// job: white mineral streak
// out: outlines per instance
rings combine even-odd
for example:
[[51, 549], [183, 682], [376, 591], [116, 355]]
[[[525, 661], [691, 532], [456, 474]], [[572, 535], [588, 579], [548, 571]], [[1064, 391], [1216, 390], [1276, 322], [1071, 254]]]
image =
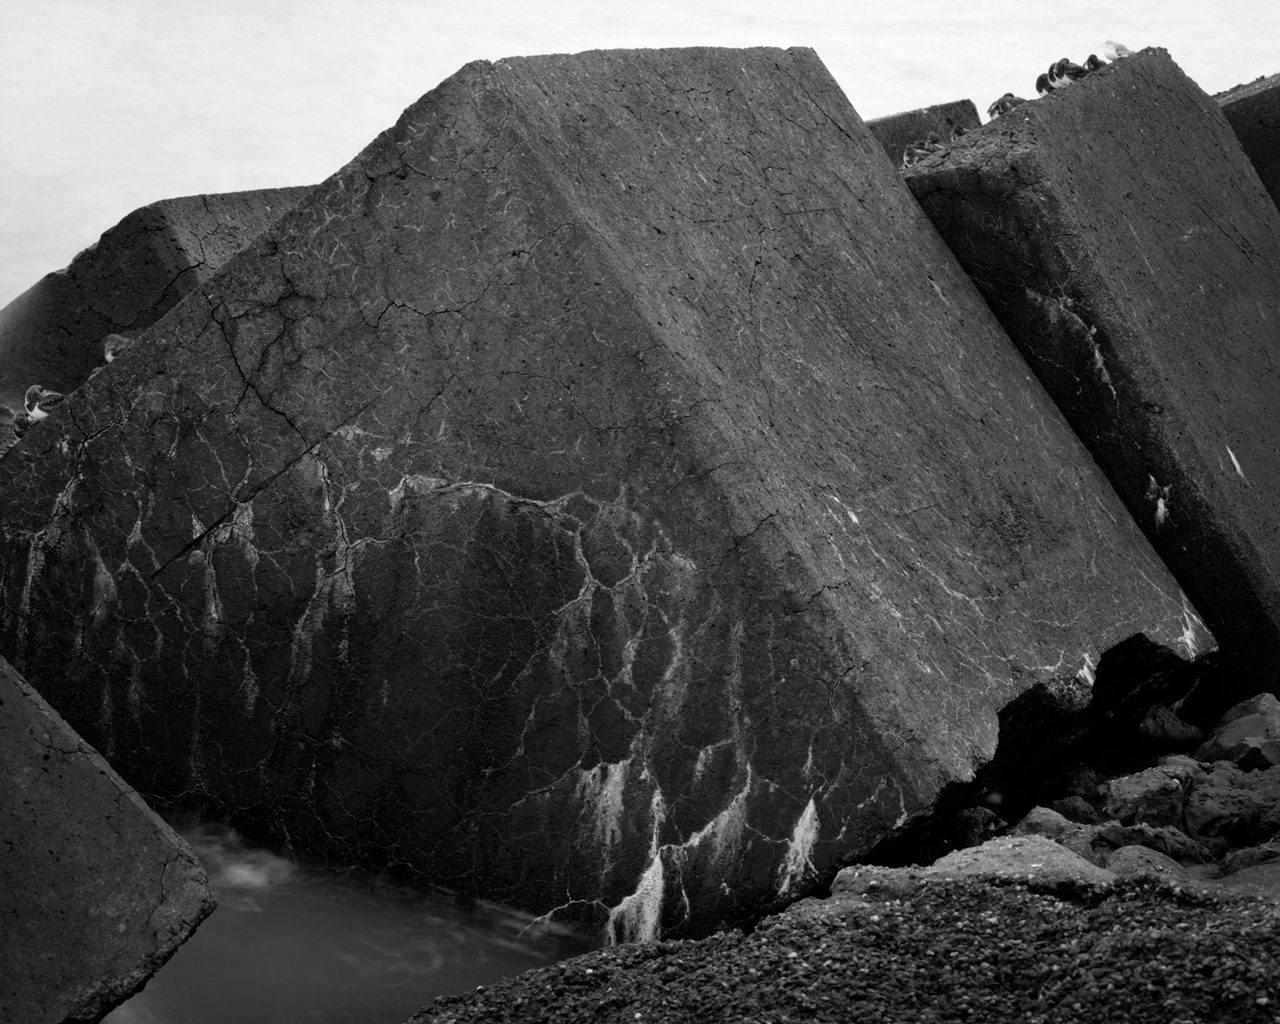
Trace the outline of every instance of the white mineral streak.
[[886, 790], [892, 789], [896, 794], [899, 807], [899, 814], [895, 822], [894, 828], [899, 827], [906, 822], [911, 813], [906, 809], [905, 795], [900, 787], [890, 777], [886, 776], [879, 781], [874, 791], [865, 799], [855, 806], [853, 814], [849, 816], [836, 840], [843, 838], [849, 822], [858, 820], [857, 812], [861, 811], [869, 805], [879, 802]]
[[825, 496], [835, 503], [855, 527], [860, 527], [860, 521], [855, 513], [835, 494], [828, 493]]
[[635, 891], [610, 912], [607, 928], [610, 943], [637, 942], [655, 942], [660, 936], [660, 926], [665, 880], [661, 851], [656, 851], [653, 855]]
[[71, 501], [80, 477], [73, 477], [67, 483], [56, 499], [45, 528], [34, 533], [30, 538], [25, 575], [19, 599], [19, 617], [14, 664], [19, 671], [24, 671], [28, 624], [30, 620], [32, 587], [43, 572], [46, 550], [55, 549], [61, 540], [65, 525], [71, 518]]
[[1225, 446], [1234, 468], [1236, 472], [1242, 479], [1246, 479], [1240, 463], [1232, 450], [1229, 446]]
[[449, 481], [420, 474], [403, 475], [399, 482], [388, 493], [390, 510], [393, 515], [398, 513], [405, 497], [409, 493], [428, 493], [443, 490], [449, 486]]
[[749, 799], [754, 783], [754, 773], [748, 763], [744, 784], [725, 807], [701, 829], [690, 836], [681, 847], [689, 849], [701, 847], [704, 842], [708, 843], [713, 860], [718, 863], [731, 863], [736, 861], [741, 850], [743, 834], [746, 828]]
[[1096, 339], [1096, 327], [1092, 326], [1088, 329], [1087, 340], [1092, 349], [1094, 370], [1101, 382], [1106, 385], [1114, 401], [1117, 397], [1117, 393], [1107, 369], [1101, 349]]
[[350, 443], [361, 437], [370, 436], [369, 432], [353, 424], [348, 423], [340, 426], [334, 429], [331, 436], [336, 436], [340, 438], [345, 442]]
[[1181, 598], [1184, 630], [1178, 640], [1189, 658], [1194, 658], [1211, 649], [1213, 643], [1212, 636], [1208, 628], [1189, 601], [1185, 594], [1180, 594]]
[[723, 740], [716, 743], [710, 744], [701, 748], [695, 760], [692, 776], [693, 783], [698, 782], [705, 771], [712, 757], [719, 749], [733, 741]]
[[592, 838], [603, 847], [604, 860], [611, 861], [612, 851], [621, 838], [621, 822], [624, 808], [623, 797], [627, 773], [630, 763], [629, 759], [615, 764], [602, 763], [587, 771], [580, 771], [575, 788], [575, 797], [584, 813], [591, 820]]
[[355, 586], [352, 572], [354, 545], [350, 542], [345, 522], [341, 514], [341, 507], [345, 499], [345, 492], [340, 491], [336, 501], [332, 498], [333, 488], [326, 463], [317, 458], [316, 463], [318, 476], [322, 484], [323, 503], [322, 508], [325, 520], [332, 527], [335, 536], [334, 557], [336, 568], [326, 574], [322, 566], [317, 566], [327, 585], [331, 602], [335, 608], [346, 611], [355, 606]]
[[255, 546], [254, 521], [253, 505], [249, 503], [237, 503], [232, 513], [213, 533], [212, 542], [218, 544], [234, 543], [239, 546], [251, 570], [255, 570], [258, 564], [259, 556]]
[[[332, 564], [321, 554], [316, 560], [315, 583], [311, 597], [294, 626], [288, 679], [291, 684], [305, 682], [311, 674], [314, 639], [323, 629], [330, 610], [347, 611], [355, 606], [355, 589], [353, 571], [355, 546], [349, 542], [345, 522], [340, 515], [344, 494], [333, 500], [331, 493], [332, 487], [326, 464], [312, 454], [305, 463], [313, 468], [322, 494], [321, 513], [323, 520], [333, 533]], [[323, 546], [318, 544], [317, 550], [324, 551]]]
[[1154, 476], [1149, 475], [1147, 488], [1145, 494], [1145, 499], [1155, 504], [1154, 521], [1157, 528], [1163, 526], [1169, 515], [1170, 504], [1169, 500], [1172, 485], [1160, 486]]
[[1066, 661], [1066, 651], [1060, 651], [1058, 659], [1054, 664], [1046, 663], [1034, 666], [1034, 670], [1042, 673], [1055, 674], [1064, 668]]
[[1077, 672], [1077, 677], [1092, 688], [1095, 680], [1095, 672], [1096, 664], [1090, 654], [1086, 653], [1084, 657], [1083, 667]]
[[255, 714], [256, 705], [260, 690], [256, 675], [253, 670], [250, 658], [246, 650], [244, 661], [241, 691], [243, 695], [245, 712], [247, 717], [251, 717]]
[[666, 810], [661, 791], [656, 787], [650, 805], [651, 838], [648, 864], [634, 891], [611, 910], [606, 927], [608, 942], [652, 942], [660, 938], [660, 925], [665, 883], [662, 849], [657, 840], [666, 815]]
[[815, 800], [811, 798], [795, 824], [785, 857], [779, 872], [778, 894], [783, 897], [796, 885], [803, 881], [816, 870], [812, 862], [812, 851], [819, 834], [819, 825]]
[[136, 545], [144, 544], [142, 534], [142, 521], [143, 515], [141, 507], [139, 507], [138, 514], [126, 542], [127, 547], [131, 548]]
[[220, 595], [217, 588], [216, 574], [212, 558], [205, 558], [203, 562], [204, 576], [203, 594], [204, 604], [201, 626], [206, 650], [211, 652], [215, 649], [222, 634], [225, 617]]
[[90, 537], [86, 538], [90, 548], [94, 566], [92, 605], [90, 611], [94, 627], [98, 627], [109, 612], [111, 606], [115, 604], [118, 598], [114, 575], [107, 568], [96, 545]]

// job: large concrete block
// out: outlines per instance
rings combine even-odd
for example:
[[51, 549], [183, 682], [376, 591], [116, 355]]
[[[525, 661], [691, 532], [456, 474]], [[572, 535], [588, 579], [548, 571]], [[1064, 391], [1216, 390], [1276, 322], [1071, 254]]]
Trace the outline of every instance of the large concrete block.
[[8, 664], [0, 659], [0, 886], [0, 1020], [14, 1024], [60, 1024], [64, 1021], [95, 1021], [142, 986], [215, 906], [206, 876], [194, 854]]
[[944, 141], [949, 140], [954, 130], [959, 127], [968, 131], [979, 127], [981, 122], [978, 112], [972, 101], [965, 99], [868, 120], [865, 125], [873, 133], [895, 165], [901, 164], [905, 148], [908, 144], [924, 139], [932, 132]]
[[1219, 108], [1160, 50], [1122, 59], [1071, 86], [1014, 111], [907, 173], [910, 187], [1212, 629], [1247, 693], [1270, 686], [1280, 661], [1280, 416], [1280, 213], [1263, 189]]
[[1234, 88], [1215, 97], [1264, 186], [1276, 203], [1280, 205], [1280, 73]]
[[1034, 683], [1091, 668], [1103, 651], [1137, 631], [1190, 655], [1212, 644], [1207, 632], [817, 58], [806, 49], [612, 51], [471, 64], [407, 110], [398, 122], [41, 425], [0, 466], [0, 643], [142, 790], [220, 805], [233, 820], [341, 857], [408, 866], [435, 882], [637, 937], [710, 926], [796, 892], [817, 872], [872, 845], [993, 754], [1000, 707]]
[[117, 332], [133, 338], [163, 316], [175, 303], [222, 267], [228, 259], [271, 225], [308, 190], [298, 187], [165, 199], [133, 211], [61, 271], [50, 273], [0, 311], [0, 401], [18, 410], [27, 387], [35, 382], [62, 392], [76, 388], [103, 362], [100, 342], [105, 335]]

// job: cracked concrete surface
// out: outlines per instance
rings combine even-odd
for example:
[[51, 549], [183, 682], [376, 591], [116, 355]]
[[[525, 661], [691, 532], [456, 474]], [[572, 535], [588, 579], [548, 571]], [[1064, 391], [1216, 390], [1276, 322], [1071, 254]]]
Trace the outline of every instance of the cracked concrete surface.
[[214, 902], [205, 874], [194, 854], [65, 722], [4, 662], [0, 662], [0, 890], [0, 1019], [27, 1024], [61, 1024], [65, 1021], [95, 1021], [142, 986], [213, 908]]
[[83, 389], [0, 464], [0, 645], [142, 792], [220, 810], [240, 825], [337, 860], [384, 866], [626, 939], [704, 930], [794, 895], [822, 868], [870, 847], [993, 753], [999, 708], [1031, 684], [1092, 666], [1107, 648], [1138, 631], [1189, 655], [1212, 646], [1208, 633], [913, 201], [879, 145], [810, 50], [612, 51], [470, 64], [436, 89]]
[[27, 387], [34, 382], [65, 393], [78, 387], [102, 361], [101, 340], [113, 332], [133, 338], [145, 331], [186, 295], [219, 270], [230, 257], [274, 223], [308, 191], [306, 186], [160, 200], [133, 212], [103, 234], [97, 243], [77, 255], [69, 266], [42, 279], [0, 311], [0, 401], [18, 410]]
[[908, 184], [1164, 560], [1214, 632], [1240, 689], [1222, 695], [1223, 707], [1272, 684], [1280, 667], [1280, 521], [1274, 497], [1280, 490], [1280, 426], [1280, 352], [1275, 345], [1280, 310], [1280, 212], [1265, 192], [1221, 110], [1160, 50], [1148, 50], [1092, 74], [1074, 86], [1025, 105], [906, 172]]

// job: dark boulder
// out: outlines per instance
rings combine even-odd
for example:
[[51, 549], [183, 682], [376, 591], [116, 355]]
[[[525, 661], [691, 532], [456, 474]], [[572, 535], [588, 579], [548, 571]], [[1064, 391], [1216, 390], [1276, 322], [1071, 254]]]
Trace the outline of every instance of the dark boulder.
[[1245, 770], [1266, 769], [1280, 764], [1280, 702], [1273, 694], [1263, 693], [1238, 704], [1226, 712], [1210, 736], [1195, 752], [1196, 757], [1204, 761], [1228, 760]]
[[78, 387], [102, 361], [101, 340], [111, 332], [135, 337], [164, 315], [174, 304], [221, 268], [229, 258], [269, 227], [307, 192], [306, 186], [166, 199], [135, 210], [101, 236], [99, 241], [76, 256], [68, 267], [45, 277], [0, 310], [0, 401], [18, 410], [27, 387], [35, 382], [64, 393]]
[[1031, 685], [1095, 666], [1104, 651], [1137, 631], [1190, 656], [1212, 645], [1209, 635], [811, 50], [612, 51], [470, 64], [406, 111], [403, 118], [35, 429], [0, 466], [0, 644], [145, 793], [217, 807], [234, 822], [336, 857], [410, 869], [435, 882], [633, 937], [708, 928], [795, 895], [836, 860], [866, 850], [993, 754], [999, 709]]
[[1128, 56], [985, 127], [907, 171], [909, 186], [1207, 622], [1224, 650], [1223, 691], [1215, 711], [1271, 683], [1280, 665], [1280, 465], [1280, 346], [1280, 213], [1262, 187], [1220, 109], [1160, 50]]
[[142, 986], [215, 905], [204, 871], [193, 853], [112, 769], [0, 658], [0, 908], [0, 1020], [21, 1024], [95, 1021]]
[[1246, 772], [1224, 760], [1214, 763], [1203, 779], [1196, 781], [1187, 794], [1184, 806], [1185, 831], [1203, 842], [1218, 838], [1237, 848], [1261, 844], [1280, 834], [1280, 766]]

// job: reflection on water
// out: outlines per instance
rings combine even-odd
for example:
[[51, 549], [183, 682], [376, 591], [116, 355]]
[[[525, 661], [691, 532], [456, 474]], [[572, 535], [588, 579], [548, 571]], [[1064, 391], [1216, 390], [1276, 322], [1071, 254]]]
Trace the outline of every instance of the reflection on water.
[[496, 908], [461, 909], [442, 899], [364, 876], [316, 870], [246, 844], [233, 829], [204, 825], [182, 832], [202, 860], [219, 897], [219, 907], [141, 992], [104, 1019], [109, 1024], [399, 1024], [435, 996], [462, 992], [583, 951], [587, 947], [568, 939], [522, 931], [529, 920]]

